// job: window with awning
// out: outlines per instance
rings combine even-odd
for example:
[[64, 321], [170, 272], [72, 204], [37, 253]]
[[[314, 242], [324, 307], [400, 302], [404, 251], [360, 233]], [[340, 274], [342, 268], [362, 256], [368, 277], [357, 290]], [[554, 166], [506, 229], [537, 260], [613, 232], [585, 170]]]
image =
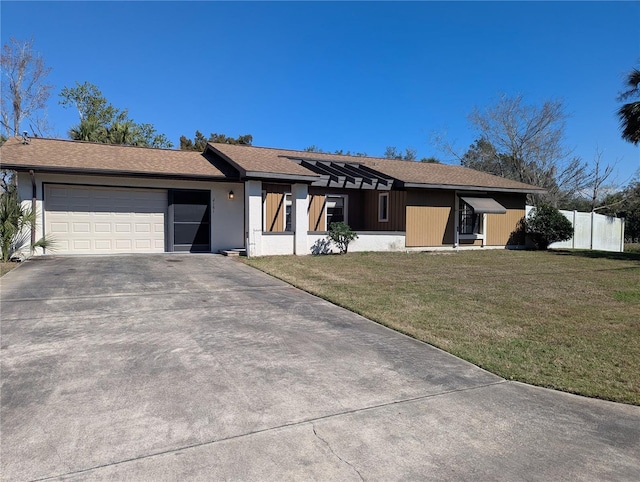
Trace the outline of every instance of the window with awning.
[[458, 229], [459, 233], [465, 235], [479, 235], [483, 234], [484, 218], [484, 214], [504, 214], [507, 212], [506, 208], [492, 198], [484, 197], [480, 197], [460, 196], [459, 216]]
[[492, 198], [476, 197], [461, 196], [460, 199], [470, 206], [476, 214], [504, 214], [507, 212], [506, 208]]

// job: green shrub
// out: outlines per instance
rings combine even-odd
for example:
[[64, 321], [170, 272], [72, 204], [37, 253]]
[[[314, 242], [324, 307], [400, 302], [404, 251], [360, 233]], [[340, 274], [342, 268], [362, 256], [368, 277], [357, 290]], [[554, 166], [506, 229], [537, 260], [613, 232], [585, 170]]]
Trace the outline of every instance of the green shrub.
[[343, 222], [334, 222], [329, 225], [328, 237], [330, 241], [336, 244], [341, 254], [347, 253], [349, 243], [358, 237], [356, 233], [351, 230], [350, 226]]
[[573, 237], [573, 225], [559, 210], [552, 206], [547, 204], [540, 204], [528, 215], [526, 222], [526, 233], [531, 236], [532, 241], [537, 249], [547, 250], [550, 243], [566, 241]]

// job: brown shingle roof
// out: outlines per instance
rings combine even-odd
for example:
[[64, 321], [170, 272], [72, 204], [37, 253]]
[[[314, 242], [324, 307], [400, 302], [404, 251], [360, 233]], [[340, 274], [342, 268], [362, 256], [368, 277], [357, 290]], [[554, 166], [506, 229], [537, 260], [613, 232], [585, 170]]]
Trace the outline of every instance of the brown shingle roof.
[[294, 154], [300, 154], [300, 152], [280, 149], [216, 143], [209, 143], [210, 147], [224, 158], [229, 160], [246, 173], [253, 173], [257, 176], [260, 174], [279, 174], [293, 176], [306, 176], [319, 177], [314, 173], [285, 157]]
[[0, 149], [0, 162], [4, 168], [21, 170], [28, 169], [58, 171], [88, 171], [104, 173], [117, 173], [187, 177], [204, 177], [225, 178], [224, 174], [199, 152], [145, 148], [64, 140], [37, 138], [30, 139], [28, 144], [24, 144], [21, 138], [11, 137]]
[[279, 173], [293, 175], [313, 174], [290, 159], [311, 159], [321, 161], [347, 162], [361, 164], [379, 172], [408, 184], [456, 188], [483, 188], [501, 190], [515, 190], [529, 192], [540, 191], [544, 189], [464, 167], [442, 164], [395, 160], [380, 158], [346, 156], [342, 155], [236, 145], [217, 144], [210, 143], [209, 146], [234, 162], [241, 169], [248, 173]]
[[469, 187], [505, 189], [532, 191], [540, 191], [544, 189], [527, 184], [468, 168], [453, 165], [384, 159], [366, 159], [363, 163], [371, 168], [409, 184], [416, 184]]
[[25, 145], [19, 137], [11, 137], [0, 149], [0, 162], [3, 168], [22, 170], [30, 169], [51, 171], [111, 173], [138, 175], [199, 178], [238, 178], [234, 171], [216, 161], [209, 153], [215, 153], [239, 170], [242, 176], [314, 181], [318, 175], [291, 159], [312, 159], [322, 161], [347, 162], [361, 164], [400, 181], [407, 185], [464, 189], [512, 190], [526, 192], [535, 192], [543, 189], [537, 187], [459, 166], [341, 155], [249, 146], [210, 143], [204, 154], [192, 151], [168, 150], [40, 138], [33, 138]]

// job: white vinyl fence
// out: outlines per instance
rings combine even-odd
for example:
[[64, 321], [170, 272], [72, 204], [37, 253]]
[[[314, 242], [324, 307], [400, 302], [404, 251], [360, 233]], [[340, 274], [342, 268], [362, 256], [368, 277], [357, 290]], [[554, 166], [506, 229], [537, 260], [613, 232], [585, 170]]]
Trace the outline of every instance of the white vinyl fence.
[[[587, 249], [618, 252], [623, 252], [624, 248], [624, 219], [612, 217], [590, 212], [584, 212], [560, 210], [561, 213], [571, 221], [574, 227], [574, 237], [568, 241], [552, 243], [549, 248]], [[532, 206], [526, 206], [526, 213], [528, 217], [531, 210], [536, 209]]]

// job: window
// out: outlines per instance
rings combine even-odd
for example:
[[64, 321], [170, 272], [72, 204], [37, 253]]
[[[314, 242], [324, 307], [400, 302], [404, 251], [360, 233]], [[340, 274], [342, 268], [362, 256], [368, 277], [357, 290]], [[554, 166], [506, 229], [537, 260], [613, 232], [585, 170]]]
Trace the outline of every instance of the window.
[[471, 206], [460, 199], [459, 222], [459, 234], [482, 234], [483, 219], [483, 215], [476, 213]]
[[326, 196], [326, 224], [327, 230], [330, 226], [332, 222], [347, 222], [347, 196]]
[[292, 198], [291, 194], [285, 194], [285, 222], [284, 231], [292, 231]]
[[379, 193], [378, 212], [378, 222], [388, 222], [389, 218], [388, 219], [389, 197], [389, 193]]

